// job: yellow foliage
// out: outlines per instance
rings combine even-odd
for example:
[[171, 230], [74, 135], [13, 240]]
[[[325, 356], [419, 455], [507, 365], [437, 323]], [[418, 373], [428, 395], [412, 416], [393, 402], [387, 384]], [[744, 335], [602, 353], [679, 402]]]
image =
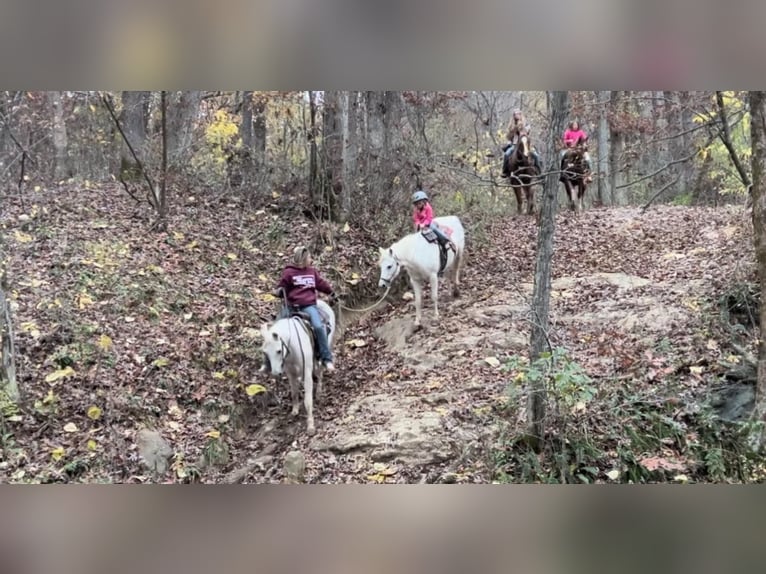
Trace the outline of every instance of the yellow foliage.
[[98, 345], [102, 350], [107, 351], [112, 347], [112, 341], [110, 337], [106, 334], [102, 334], [99, 339]]
[[92, 420], [97, 420], [101, 417], [102, 411], [99, 407], [93, 405], [88, 408], [87, 412], [87, 416]]

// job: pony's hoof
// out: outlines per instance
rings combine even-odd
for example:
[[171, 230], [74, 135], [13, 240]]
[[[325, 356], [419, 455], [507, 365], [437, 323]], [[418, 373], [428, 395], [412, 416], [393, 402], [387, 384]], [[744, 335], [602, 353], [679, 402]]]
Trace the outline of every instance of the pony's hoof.
[[300, 409], [299, 407], [293, 407], [291, 411], [291, 416], [295, 417], [299, 415]]
[[423, 329], [423, 325], [420, 323], [415, 323], [413, 329], [414, 333]]
[[311, 427], [307, 427], [306, 434], [309, 436], [314, 436], [316, 433], [316, 428], [313, 426], [309, 426]]

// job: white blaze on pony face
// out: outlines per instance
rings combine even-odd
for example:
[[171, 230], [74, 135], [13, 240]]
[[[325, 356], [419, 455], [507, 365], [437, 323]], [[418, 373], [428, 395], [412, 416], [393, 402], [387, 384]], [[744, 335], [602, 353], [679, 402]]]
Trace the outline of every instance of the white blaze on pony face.
[[380, 253], [379, 264], [381, 273], [380, 274], [379, 287], [388, 287], [398, 275], [401, 269], [401, 265], [393, 253], [393, 249], [386, 250], [380, 247]]
[[522, 146], [524, 156], [529, 156], [528, 140], [527, 136], [522, 136], [520, 140], [520, 142]]
[[261, 333], [263, 337], [263, 342], [260, 350], [268, 356], [272, 374], [277, 375], [282, 374], [284, 365], [285, 355], [287, 348], [276, 332], [271, 330], [267, 324], [261, 326]]

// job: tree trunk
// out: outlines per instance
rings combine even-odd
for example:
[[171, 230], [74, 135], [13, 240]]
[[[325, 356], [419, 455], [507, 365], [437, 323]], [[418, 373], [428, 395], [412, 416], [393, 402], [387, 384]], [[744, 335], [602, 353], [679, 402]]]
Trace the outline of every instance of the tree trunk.
[[52, 139], [54, 150], [54, 177], [58, 182], [71, 176], [71, 172], [68, 153], [68, 145], [67, 130], [64, 116], [63, 105], [63, 93], [59, 91], [52, 91], [48, 93], [50, 103], [52, 110]]
[[202, 98], [202, 91], [182, 91], [172, 96], [167, 115], [167, 144], [168, 164], [171, 171], [176, 171], [186, 163], [186, 159], [191, 155], [191, 147], [196, 120]]
[[[143, 160], [143, 152], [147, 137], [147, 130], [148, 110], [151, 92], [145, 91], [123, 91], [122, 96], [122, 109], [120, 113], [119, 120], [125, 135], [139, 158]], [[125, 180], [137, 179], [141, 176], [139, 167], [121, 136], [117, 134], [120, 139], [119, 147], [120, 151], [120, 174]]]
[[601, 205], [607, 205], [611, 203], [611, 195], [609, 187], [611, 180], [610, 169], [609, 130], [608, 113], [609, 91], [597, 91], [596, 95], [599, 102], [599, 113], [597, 143], [597, 147], [598, 157], [597, 161], [598, 169], [597, 191], [598, 199]]
[[16, 377], [15, 360], [14, 335], [9, 301], [6, 298], [6, 283], [5, 272], [3, 269], [0, 276], [0, 344], [2, 347], [2, 362], [0, 365], [0, 390], [13, 402], [19, 402], [20, 396]]
[[317, 130], [316, 127], [316, 94], [313, 90], [308, 92], [309, 100], [309, 110], [310, 114], [308, 130], [309, 154], [309, 195], [314, 213], [318, 213], [321, 208], [321, 194], [318, 188], [319, 179], [318, 174], [318, 153], [316, 139]]
[[[766, 92], [760, 91], [749, 91], [751, 118], [751, 161], [754, 239], [760, 285], [761, 302], [766, 302]], [[756, 419], [766, 424], [766, 335], [766, 304], [761, 304], [759, 317], [760, 335], [759, 340], [755, 410]], [[766, 433], [762, 429], [757, 446], [761, 451], [766, 444]]]
[[342, 192], [343, 162], [343, 134], [341, 113], [343, 93], [338, 91], [324, 91], [323, 118], [323, 170], [321, 179], [323, 183], [323, 206], [327, 206], [330, 219], [336, 219], [337, 214], [336, 203]]
[[266, 94], [261, 92], [255, 95], [253, 101], [253, 140], [252, 145], [256, 167], [260, 170], [266, 165], [266, 155], [267, 125], [266, 118], [268, 98]]
[[[555, 229], [556, 199], [559, 182], [558, 154], [549, 154], [550, 164], [544, 185], [540, 224], [538, 236], [532, 307], [533, 317], [530, 341], [530, 362], [536, 361], [548, 345], [549, 311], [551, 284], [551, 268]], [[528, 432], [531, 446], [539, 452], [544, 435], [545, 403], [545, 389], [546, 381], [540, 380], [535, 382], [530, 390], [528, 406]], [[565, 130], [569, 111], [569, 92], [557, 91], [548, 93], [548, 104], [551, 116], [550, 149], [554, 149], [559, 136]]]
[[239, 132], [246, 155], [252, 154], [254, 142], [253, 115], [253, 91], [245, 91], [242, 93], [241, 114], [241, 122], [239, 128]]
[[358, 118], [358, 91], [347, 91], [343, 100], [342, 120], [343, 135], [342, 166], [343, 164], [342, 187], [340, 202], [341, 217], [344, 221], [348, 219], [352, 210], [352, 199], [357, 187], [358, 170], [357, 158], [359, 151]]
[[[610, 186], [612, 194], [612, 204], [622, 206], [627, 204], [626, 188], [621, 187], [626, 181], [624, 167], [620, 164], [623, 158], [625, 146], [623, 127], [613, 120], [610, 126]], [[619, 114], [620, 91], [612, 91], [610, 97], [610, 112], [613, 118]]]

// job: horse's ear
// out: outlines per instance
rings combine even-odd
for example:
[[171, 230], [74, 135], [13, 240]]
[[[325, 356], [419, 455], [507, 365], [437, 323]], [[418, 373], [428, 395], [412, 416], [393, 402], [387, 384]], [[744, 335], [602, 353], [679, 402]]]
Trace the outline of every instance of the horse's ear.
[[267, 334], [269, 327], [269, 323], [263, 323], [261, 326], [260, 331], [261, 335], [265, 338], [266, 333]]

